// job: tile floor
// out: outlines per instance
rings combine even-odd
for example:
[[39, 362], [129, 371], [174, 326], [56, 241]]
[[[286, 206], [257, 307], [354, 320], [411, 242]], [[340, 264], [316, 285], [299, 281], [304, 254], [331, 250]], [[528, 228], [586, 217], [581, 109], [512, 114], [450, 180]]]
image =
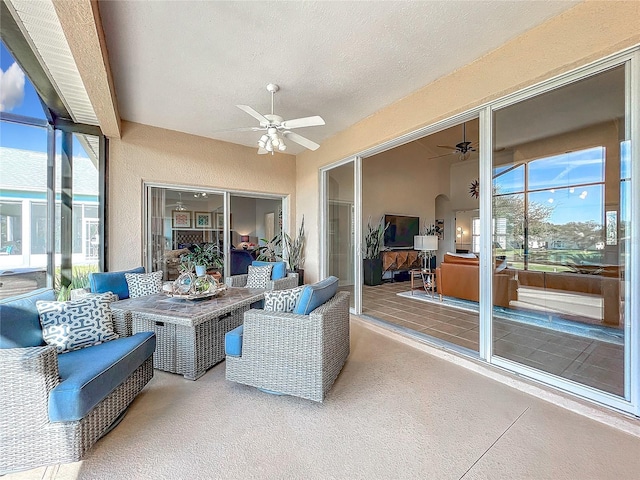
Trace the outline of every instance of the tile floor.
[[[494, 354], [525, 365], [617, 395], [623, 395], [624, 375], [624, 346], [502, 319], [495, 319], [493, 328], [494, 340]], [[363, 286], [363, 314], [437, 338], [478, 353], [479, 328], [479, 315], [475, 313], [451, 307], [398, 296], [396, 293], [410, 291], [410, 282], [385, 283], [379, 286]]]

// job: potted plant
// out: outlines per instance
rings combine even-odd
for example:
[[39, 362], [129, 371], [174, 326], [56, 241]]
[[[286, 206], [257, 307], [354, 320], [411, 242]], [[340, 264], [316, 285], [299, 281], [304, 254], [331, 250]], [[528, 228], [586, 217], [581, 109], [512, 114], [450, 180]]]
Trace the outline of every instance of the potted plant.
[[181, 263], [188, 265], [193, 265], [197, 276], [201, 276], [204, 275], [208, 267], [222, 268], [223, 264], [223, 254], [220, 250], [218, 245], [213, 243], [209, 243], [204, 246], [196, 244], [192, 251], [181, 256]]
[[363, 256], [364, 284], [372, 286], [382, 284], [382, 260], [379, 255], [384, 249], [384, 234], [390, 224], [384, 224], [384, 217], [381, 217], [377, 225], [371, 225], [371, 217], [369, 217], [364, 239]]
[[289, 235], [285, 233], [284, 236], [285, 249], [287, 253], [288, 270], [298, 274], [298, 285], [304, 285], [304, 272], [303, 268], [304, 262], [304, 248], [305, 244], [304, 223], [304, 215], [296, 238], [292, 239]]
[[264, 239], [260, 239], [261, 242], [264, 242], [263, 245], [259, 245], [256, 250], [257, 250], [257, 255], [256, 259], [261, 261], [274, 262], [281, 260], [282, 254], [281, 256], [282, 234], [277, 234], [270, 240]]

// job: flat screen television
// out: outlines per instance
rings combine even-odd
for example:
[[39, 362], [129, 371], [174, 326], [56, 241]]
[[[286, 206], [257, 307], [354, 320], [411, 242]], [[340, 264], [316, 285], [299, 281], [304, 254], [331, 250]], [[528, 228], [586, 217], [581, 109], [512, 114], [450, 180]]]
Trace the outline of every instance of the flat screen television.
[[419, 235], [419, 217], [385, 214], [385, 224], [389, 224], [384, 236], [384, 246], [388, 248], [413, 248], [414, 244], [414, 236]]

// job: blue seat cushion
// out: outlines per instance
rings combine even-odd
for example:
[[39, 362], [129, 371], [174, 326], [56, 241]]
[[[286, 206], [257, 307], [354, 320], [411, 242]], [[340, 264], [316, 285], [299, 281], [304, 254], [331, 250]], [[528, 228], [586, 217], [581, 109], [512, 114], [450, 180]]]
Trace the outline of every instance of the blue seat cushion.
[[298, 314], [307, 315], [326, 302], [336, 294], [338, 286], [338, 278], [334, 276], [330, 276], [325, 279], [312, 285], [305, 285], [305, 286], [295, 307], [293, 313]]
[[83, 418], [142, 364], [150, 356], [155, 352], [156, 338], [154, 332], [142, 332], [129, 337], [121, 338], [104, 343], [58, 355], [58, 363], [61, 382], [49, 394], [49, 419], [53, 422], [77, 421]]
[[53, 290], [45, 288], [36, 290], [23, 295], [0, 301], [0, 349], [40, 346], [45, 345], [42, 333], [42, 329], [36, 304], [38, 300], [55, 301], [55, 294]]
[[287, 275], [286, 265], [284, 261], [274, 262], [257, 261], [253, 261], [252, 264], [254, 266], [261, 266], [272, 265], [272, 269], [271, 280], [276, 280], [281, 279], [286, 277]]
[[225, 334], [225, 353], [229, 356], [240, 357], [242, 353], [243, 324], [230, 331]]
[[133, 269], [124, 271], [97, 273], [89, 273], [89, 279], [90, 289], [92, 293], [102, 293], [111, 292], [117, 295], [119, 300], [123, 300], [129, 298], [129, 291], [127, 282], [125, 277], [125, 273], [145, 273], [144, 267], [138, 267]]

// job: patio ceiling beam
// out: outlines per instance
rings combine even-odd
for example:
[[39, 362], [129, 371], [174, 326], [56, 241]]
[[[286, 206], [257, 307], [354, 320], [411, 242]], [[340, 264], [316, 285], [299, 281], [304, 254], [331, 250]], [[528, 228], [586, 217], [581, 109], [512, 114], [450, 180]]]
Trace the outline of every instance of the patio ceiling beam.
[[53, 4], [87, 93], [99, 122], [102, 131], [105, 136], [120, 138], [121, 134], [121, 120], [118, 109], [114, 83], [110, 68], [107, 50], [97, 2], [89, 0], [67, 1], [60, 1], [54, 0]]

